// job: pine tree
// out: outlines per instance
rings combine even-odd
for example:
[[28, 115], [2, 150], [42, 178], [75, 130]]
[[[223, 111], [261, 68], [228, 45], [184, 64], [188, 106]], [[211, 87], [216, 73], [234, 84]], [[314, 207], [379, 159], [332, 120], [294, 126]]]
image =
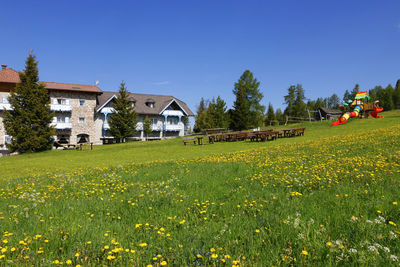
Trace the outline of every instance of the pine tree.
[[396, 109], [400, 109], [400, 79], [399, 79], [396, 84], [393, 95], [394, 108]]
[[328, 98], [328, 108], [332, 109], [336, 109], [338, 108], [340, 104], [340, 100], [338, 96], [335, 94], [332, 95], [332, 96]]
[[284, 111], [284, 115], [294, 117], [296, 114], [295, 106], [296, 94], [296, 86], [292, 85], [288, 88], [288, 94], [285, 96], [284, 97], [285, 103], [287, 106]]
[[256, 127], [263, 125], [263, 118], [265, 110], [265, 106], [261, 105], [260, 103], [264, 95], [259, 91], [260, 82], [254, 77], [252, 71], [246, 70], [241, 76], [238, 81], [234, 85], [233, 92], [236, 96], [240, 88], [243, 92], [244, 96], [247, 100], [249, 108], [248, 117], [249, 125]]
[[148, 137], [148, 135], [152, 133], [152, 128], [151, 121], [147, 115], [146, 114], [145, 120], [143, 122], [143, 132], [146, 136], [146, 141]]
[[248, 100], [245, 95], [243, 87], [239, 86], [236, 91], [236, 99], [234, 103], [232, 112], [231, 113], [231, 123], [230, 127], [234, 130], [238, 131], [239, 130], [244, 130], [249, 128], [250, 126], [250, 122], [249, 118], [250, 114], [250, 106]]
[[383, 106], [384, 110], [388, 111], [394, 109], [394, 102], [393, 100], [394, 90], [392, 86], [392, 85], [389, 84], [385, 89], [384, 97], [385, 101], [384, 100], [385, 106]]
[[343, 97], [342, 101], [345, 102], [346, 102], [351, 99], [351, 95], [348, 90], [346, 90]]
[[125, 142], [127, 137], [131, 137], [137, 133], [136, 129], [137, 119], [137, 114], [134, 109], [129, 100], [129, 94], [125, 85], [124, 81], [122, 81], [119, 89], [119, 93], [115, 99], [114, 105], [113, 107], [114, 111], [110, 115], [110, 122], [109, 120], [110, 130], [111, 134], [121, 142]]
[[19, 74], [21, 82], [16, 85], [15, 91], [12, 91], [8, 99], [12, 107], [12, 111], [5, 111], [4, 126], [8, 134], [12, 136], [11, 142], [8, 146], [11, 151], [16, 151], [21, 153], [30, 152], [36, 152], [51, 149], [52, 145], [52, 137], [56, 131], [50, 125], [54, 114], [50, 112], [50, 98], [47, 90], [43, 84], [39, 83], [38, 70], [36, 58], [31, 52], [26, 61], [25, 71]]
[[299, 118], [301, 118], [303, 117], [306, 110], [306, 104], [304, 103], [305, 97], [304, 89], [303, 89], [301, 84], [297, 84], [295, 91], [295, 99], [294, 103], [295, 107], [295, 116]]
[[266, 126], [271, 125], [276, 121], [276, 118], [273, 107], [271, 103], [269, 103], [266, 116], [265, 123]]
[[283, 124], [284, 122], [284, 116], [282, 111], [279, 107], [275, 112], [275, 115], [277, 122], [278, 120], [278, 124]]
[[199, 105], [197, 109], [197, 114], [195, 119], [194, 132], [200, 132], [204, 130], [209, 128], [208, 122], [207, 119], [207, 115], [208, 105], [209, 101], [207, 101], [202, 98], [201, 99]]
[[218, 95], [214, 108], [214, 115], [215, 127], [218, 128], [228, 128], [229, 126], [229, 118], [225, 101], [219, 96]]
[[351, 97], [349, 98], [353, 100], [358, 92], [359, 92], [359, 84], [356, 84], [350, 95]]

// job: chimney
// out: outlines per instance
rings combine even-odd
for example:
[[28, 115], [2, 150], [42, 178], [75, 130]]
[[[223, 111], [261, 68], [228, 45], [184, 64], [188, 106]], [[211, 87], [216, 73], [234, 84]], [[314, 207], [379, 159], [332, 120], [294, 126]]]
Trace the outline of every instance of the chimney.
[[3, 71], [4, 70], [7, 68], [7, 65], [3, 64], [1, 66]]

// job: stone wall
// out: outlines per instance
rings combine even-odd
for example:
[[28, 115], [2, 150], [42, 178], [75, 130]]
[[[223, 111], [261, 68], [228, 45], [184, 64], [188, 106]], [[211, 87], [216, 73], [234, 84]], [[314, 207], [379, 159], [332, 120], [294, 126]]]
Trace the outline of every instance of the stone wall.
[[[72, 125], [71, 135], [69, 142], [72, 144], [77, 144], [78, 141], [77, 136], [81, 134], [89, 135], [89, 142], [93, 142], [95, 144], [101, 144], [101, 141], [96, 132], [95, 115], [95, 107], [97, 103], [97, 95], [94, 93], [77, 92], [59, 91], [52, 90], [50, 93], [50, 98], [62, 98], [69, 99], [69, 103], [72, 107], [72, 111], [70, 114], [70, 121]], [[80, 100], [85, 100], [85, 104], [82, 106], [80, 106]], [[80, 122], [78, 118], [84, 118], [84, 122]]]

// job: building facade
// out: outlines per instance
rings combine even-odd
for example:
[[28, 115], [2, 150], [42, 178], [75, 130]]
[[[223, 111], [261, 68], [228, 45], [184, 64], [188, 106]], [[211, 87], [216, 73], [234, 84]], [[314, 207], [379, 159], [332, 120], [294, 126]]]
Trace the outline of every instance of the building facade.
[[[75, 144], [84, 143], [103, 144], [113, 139], [109, 131], [109, 126], [108, 121], [109, 115], [113, 110], [113, 104], [118, 93], [112, 92], [104, 92], [94, 85], [85, 85], [50, 82], [42, 82], [48, 91], [51, 99], [50, 109], [54, 114], [52, 124], [56, 130], [54, 139], [61, 144]], [[147, 137], [143, 133], [143, 122], [147, 115], [152, 120], [152, 132], [147, 138], [152, 139], [161, 139], [171, 137], [184, 136], [186, 127], [183, 117], [195, 116], [183, 101], [171, 96], [136, 94], [130, 93], [130, 103], [134, 106], [139, 118], [137, 125], [138, 134], [130, 139], [143, 140]], [[0, 148], [5, 148], [5, 144], [11, 142], [11, 136], [7, 135], [3, 123], [4, 114], [3, 109], [11, 110], [11, 106], [8, 102], [8, 97], [10, 93], [20, 81], [18, 72], [4, 65], [0, 71]]]

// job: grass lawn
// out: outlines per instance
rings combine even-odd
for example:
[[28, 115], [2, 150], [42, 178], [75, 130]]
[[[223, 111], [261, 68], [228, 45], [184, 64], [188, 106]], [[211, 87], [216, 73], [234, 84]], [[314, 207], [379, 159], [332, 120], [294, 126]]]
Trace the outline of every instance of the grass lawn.
[[[108, 167], [124, 165], [134, 163], [142, 163], [146, 162], [196, 158], [218, 153], [246, 150], [262, 147], [269, 147], [288, 143], [288, 144], [328, 137], [338, 136], [350, 134], [362, 130], [383, 128], [398, 124], [400, 121], [400, 111], [384, 112], [385, 120], [371, 119], [358, 120], [350, 119], [346, 126], [330, 127], [331, 122], [316, 122], [293, 125], [289, 127], [306, 127], [306, 133], [304, 137], [300, 138], [280, 139], [275, 142], [258, 143], [246, 142], [222, 143], [217, 143], [213, 145], [195, 146], [184, 146], [180, 138], [170, 140], [166, 140], [146, 142], [131, 142], [122, 144], [95, 146], [93, 151], [88, 150], [82, 151], [68, 150], [70, 151], [56, 150], [33, 154], [18, 155], [17, 157], [10, 157], [0, 158], [0, 164], [1, 168], [0, 179], [33, 175], [49, 172], [72, 172], [84, 168]], [[281, 126], [278, 128], [285, 128], [285, 126]]]
[[352, 119], [345, 125], [331, 127], [328, 122], [303, 124], [306, 128], [305, 137], [287, 138], [265, 143], [239, 142], [199, 146], [184, 146], [180, 139], [95, 147], [95, 151], [57, 151], [1, 158], [0, 205], [0, 264], [5, 265], [40, 265], [44, 266], [67, 265], [95, 266], [99, 265], [170, 266], [198, 265], [205, 266], [333, 265], [365, 265], [398, 266], [400, 261], [400, 142], [400, 111], [383, 112], [385, 119]]

